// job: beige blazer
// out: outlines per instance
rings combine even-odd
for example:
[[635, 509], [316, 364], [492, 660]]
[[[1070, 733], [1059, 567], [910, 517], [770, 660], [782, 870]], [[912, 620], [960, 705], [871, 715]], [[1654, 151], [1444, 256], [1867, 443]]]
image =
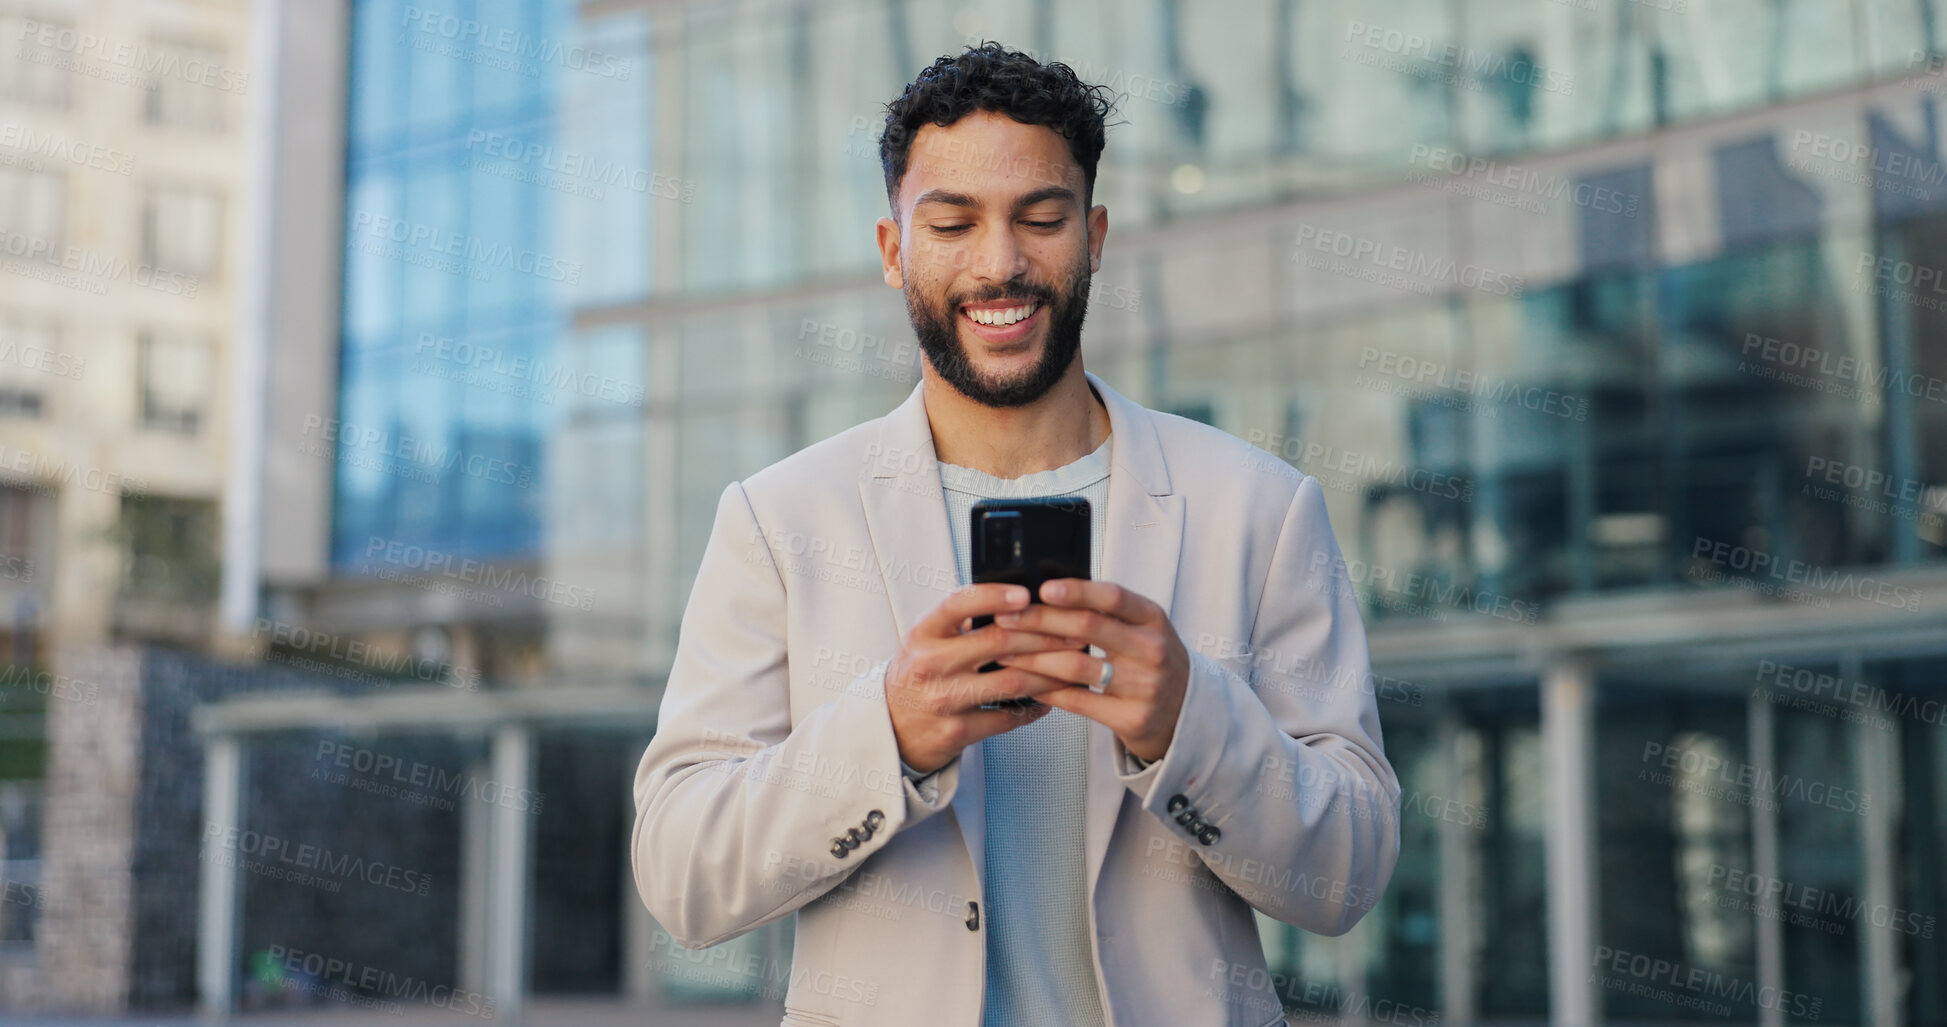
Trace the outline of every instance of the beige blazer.
[[[787, 966], [749, 954], [714, 964], [752, 971], [788, 1009], [783, 1025], [978, 1027], [984, 989], [982, 753], [972, 746], [921, 790], [903, 776], [884, 694], [883, 672], [912, 622], [960, 584], [921, 386], [892, 412], [813, 445], [724, 489], [685, 613], [656, 733], [636, 772], [632, 862], [639, 893], [661, 926], [652, 957], [680, 975], [697, 964], [675, 947], [706, 948], [797, 911], [794, 951]], [[1117, 1027], [1258, 1026], [1283, 1022], [1251, 910], [1324, 935], [1343, 934], [1375, 903], [1397, 862], [1399, 783], [1384, 754], [1364, 630], [1317, 482], [1222, 430], [1135, 404], [1091, 373], [1085, 377], [1107, 406], [1114, 440], [1101, 573], [1167, 609], [1194, 665], [1174, 741], [1163, 759], [1131, 775], [1112, 731], [1090, 724], [1085, 839], [1094, 959], [1104, 1009]]]

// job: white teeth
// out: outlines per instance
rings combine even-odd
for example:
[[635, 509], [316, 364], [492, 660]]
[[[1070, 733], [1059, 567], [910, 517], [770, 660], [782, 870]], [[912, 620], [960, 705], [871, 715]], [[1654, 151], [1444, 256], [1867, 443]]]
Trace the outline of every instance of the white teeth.
[[992, 326], [1004, 326], [1013, 324], [1030, 316], [1038, 309], [1038, 304], [1029, 304], [1020, 307], [995, 310], [979, 310], [969, 309], [965, 311], [968, 317], [977, 322]]

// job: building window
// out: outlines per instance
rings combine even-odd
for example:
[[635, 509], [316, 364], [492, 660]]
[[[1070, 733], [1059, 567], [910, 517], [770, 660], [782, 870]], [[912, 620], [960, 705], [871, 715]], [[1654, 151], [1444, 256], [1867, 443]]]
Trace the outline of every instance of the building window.
[[51, 536], [52, 499], [48, 485], [36, 484], [0, 484], [0, 588], [32, 582], [36, 577], [35, 568], [47, 558], [45, 543]]
[[212, 346], [207, 336], [196, 332], [173, 329], [151, 329], [142, 333], [138, 341], [139, 414], [141, 427], [192, 435], [200, 430], [211, 393]]
[[66, 68], [67, 57], [54, 45], [44, 45], [41, 40], [58, 41], [73, 30], [67, 24], [44, 21], [8, 14], [0, 16], [0, 40], [11, 45], [12, 52], [0, 61], [0, 102], [18, 102], [65, 109], [69, 102], [69, 74]]
[[44, 412], [46, 392], [56, 377], [78, 377], [86, 362], [81, 358], [61, 352], [58, 329], [51, 319], [0, 311], [0, 417], [40, 417]]
[[0, 417], [39, 418], [42, 413], [42, 396], [37, 392], [25, 390], [11, 385], [0, 384]]
[[212, 601], [218, 594], [220, 571], [217, 544], [217, 510], [215, 502], [128, 493], [122, 497], [119, 528], [122, 540], [122, 572], [119, 591], [123, 599], [199, 602]]
[[[46, 752], [44, 718], [33, 718], [36, 727], [0, 738], [0, 841], [0, 896], [0, 953], [31, 959], [45, 902], [41, 886], [41, 840]], [[23, 718], [40, 712], [19, 694], [27, 689], [15, 688], [4, 694], [6, 702], [0, 709]]]
[[231, 72], [224, 67], [222, 49], [209, 45], [175, 40], [149, 39], [145, 45], [147, 61], [159, 69], [174, 69], [172, 73], [159, 73], [150, 81], [146, 101], [145, 118], [149, 124], [201, 131], [218, 131], [225, 127], [227, 93], [218, 84], [234, 80]]
[[219, 257], [223, 198], [221, 190], [206, 187], [156, 186], [147, 190], [144, 201], [142, 228], [143, 261], [150, 267], [205, 278], [214, 272]]
[[65, 179], [61, 174], [0, 165], [0, 249], [9, 257], [45, 260], [58, 259], [64, 227]]

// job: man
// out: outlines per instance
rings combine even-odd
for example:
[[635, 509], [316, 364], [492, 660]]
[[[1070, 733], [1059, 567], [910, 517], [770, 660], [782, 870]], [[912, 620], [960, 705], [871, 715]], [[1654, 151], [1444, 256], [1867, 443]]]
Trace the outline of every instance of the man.
[[[656, 734], [638, 769], [633, 857], [638, 889], [671, 940], [696, 949], [798, 912], [784, 1024], [986, 1027], [999, 1024], [1244, 1025], [1283, 1023], [1251, 910], [1327, 935], [1346, 932], [1376, 900], [1397, 861], [1399, 784], [1383, 753], [1362, 626], [1317, 483], [1211, 426], [1142, 408], [1084, 370], [1078, 351], [1090, 276], [1099, 266], [1108, 213], [1091, 198], [1109, 104], [1064, 67], [988, 44], [936, 62], [891, 103], [881, 150], [893, 216], [877, 222], [885, 282], [903, 290], [924, 359], [921, 384], [891, 414], [845, 431], [725, 488], [684, 619]], [[1049, 581], [1034, 607], [1020, 585], [968, 585], [968, 507], [981, 495], [1073, 495], [1089, 498], [1095, 526], [1091, 578]]]

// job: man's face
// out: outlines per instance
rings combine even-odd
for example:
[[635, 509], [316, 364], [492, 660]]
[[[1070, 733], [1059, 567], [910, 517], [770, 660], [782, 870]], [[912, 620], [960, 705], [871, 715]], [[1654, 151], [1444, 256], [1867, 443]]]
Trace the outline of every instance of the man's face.
[[925, 125], [916, 133], [895, 203], [901, 218], [880, 220], [878, 228], [886, 282], [903, 290], [918, 343], [935, 373], [962, 394], [989, 407], [1012, 407], [1034, 402], [1060, 380], [1078, 352], [1091, 274], [1098, 268], [1107, 210], [1099, 205], [1083, 215], [1084, 176], [1061, 136], [1044, 126], [1024, 125], [996, 112], [977, 111], [948, 126]]

